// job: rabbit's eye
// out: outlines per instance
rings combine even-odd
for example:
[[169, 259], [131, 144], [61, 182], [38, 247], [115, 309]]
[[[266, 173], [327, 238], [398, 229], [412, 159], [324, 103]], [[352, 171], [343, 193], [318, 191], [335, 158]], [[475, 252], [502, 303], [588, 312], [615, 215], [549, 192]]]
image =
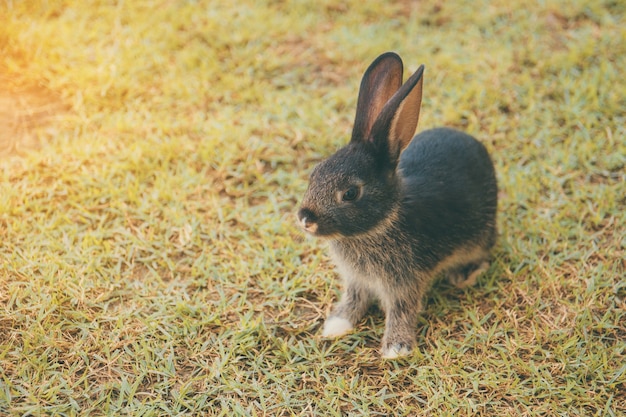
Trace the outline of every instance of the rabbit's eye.
[[342, 201], [347, 202], [353, 201], [357, 199], [359, 195], [359, 189], [357, 186], [353, 186], [349, 188], [342, 194]]

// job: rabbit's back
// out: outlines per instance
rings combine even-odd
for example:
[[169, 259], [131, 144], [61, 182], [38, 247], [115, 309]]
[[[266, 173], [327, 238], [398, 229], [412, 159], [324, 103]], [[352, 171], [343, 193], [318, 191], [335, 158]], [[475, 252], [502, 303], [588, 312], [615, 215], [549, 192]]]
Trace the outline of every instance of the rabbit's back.
[[493, 164], [485, 147], [470, 135], [448, 128], [437, 128], [422, 132], [416, 136], [402, 154], [399, 163], [399, 170], [402, 178], [404, 193], [403, 204], [407, 220], [423, 239], [430, 238], [431, 242], [454, 246], [469, 241], [482, 240], [485, 246], [491, 246], [495, 237], [495, 220], [497, 205], [497, 185]]

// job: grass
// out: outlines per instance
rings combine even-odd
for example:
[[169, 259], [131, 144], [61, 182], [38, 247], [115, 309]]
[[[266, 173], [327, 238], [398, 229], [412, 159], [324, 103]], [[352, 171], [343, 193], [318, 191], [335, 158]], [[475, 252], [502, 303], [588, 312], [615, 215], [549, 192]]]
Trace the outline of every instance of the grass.
[[[14, 416], [63, 415], [251, 415], [498, 415], [561, 415], [616, 416], [626, 414], [626, 82], [626, 6], [620, 1], [469, 2], [436, 0], [377, 2], [348, 1], [180, 2], [150, 0], [120, 2], [2, 1], [0, 18], [0, 202], [0, 414]], [[292, 217], [312, 167], [349, 138], [360, 77], [369, 63], [386, 49], [401, 53], [409, 71], [426, 63], [422, 116], [418, 130], [443, 124], [465, 130], [485, 142], [495, 160], [501, 191], [499, 226], [501, 234], [491, 267], [475, 287], [462, 292], [440, 283], [432, 290], [418, 330], [419, 350], [405, 361], [381, 361], [378, 349], [384, 326], [382, 313], [373, 311], [353, 335], [331, 342], [317, 337], [325, 314], [338, 295], [338, 280], [321, 242], [302, 237]]]

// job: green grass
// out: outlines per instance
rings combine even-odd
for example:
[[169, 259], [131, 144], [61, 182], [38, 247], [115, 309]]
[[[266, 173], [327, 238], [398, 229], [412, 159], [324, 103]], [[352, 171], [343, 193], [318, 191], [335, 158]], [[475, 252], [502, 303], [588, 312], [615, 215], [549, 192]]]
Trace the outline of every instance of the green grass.
[[[208, 2], [151, 0], [121, 2], [11, 1], [0, 3], [0, 100], [5, 129], [0, 168], [0, 414], [15, 416], [62, 415], [251, 415], [410, 415], [489, 416], [548, 415], [619, 416], [626, 412], [626, 5], [618, 1], [471, 2], [426, 0], [381, 2], [287, 1]], [[417, 332], [419, 349], [405, 361], [381, 361], [378, 349], [384, 326], [382, 313], [373, 311], [354, 334], [332, 342], [318, 336], [325, 314], [338, 295], [338, 280], [321, 241], [304, 238], [295, 225], [294, 213], [312, 167], [348, 140], [361, 74], [378, 54], [388, 49], [401, 53], [410, 72], [423, 62], [426, 68], [420, 130], [443, 124], [465, 130], [485, 142], [495, 160], [500, 186], [499, 239], [492, 266], [475, 287], [462, 292], [441, 283], [434, 286]]]

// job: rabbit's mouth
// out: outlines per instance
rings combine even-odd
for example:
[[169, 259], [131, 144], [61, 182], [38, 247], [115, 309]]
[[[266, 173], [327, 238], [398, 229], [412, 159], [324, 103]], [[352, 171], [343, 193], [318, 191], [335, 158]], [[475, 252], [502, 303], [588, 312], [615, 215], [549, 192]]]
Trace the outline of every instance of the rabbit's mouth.
[[305, 217], [299, 218], [299, 224], [302, 229], [307, 233], [313, 236], [321, 238], [331, 238], [339, 236], [336, 231], [328, 230], [322, 226], [321, 228], [319, 223], [311, 220], [312, 219]]
[[307, 233], [311, 235], [316, 237], [329, 239], [336, 238], [340, 235], [331, 226], [330, 228], [320, 223], [316, 215], [311, 211], [307, 209], [301, 209], [297, 214], [298, 223], [301, 229]]
[[313, 211], [307, 208], [301, 208], [296, 215], [298, 222], [299, 226], [306, 232], [314, 235], [318, 232], [319, 226], [318, 227], [317, 216], [313, 212]]
[[312, 220], [308, 217], [304, 216], [299, 219], [299, 223], [302, 229], [308, 233], [315, 235], [317, 234], [319, 227], [318, 228], [318, 223]]

